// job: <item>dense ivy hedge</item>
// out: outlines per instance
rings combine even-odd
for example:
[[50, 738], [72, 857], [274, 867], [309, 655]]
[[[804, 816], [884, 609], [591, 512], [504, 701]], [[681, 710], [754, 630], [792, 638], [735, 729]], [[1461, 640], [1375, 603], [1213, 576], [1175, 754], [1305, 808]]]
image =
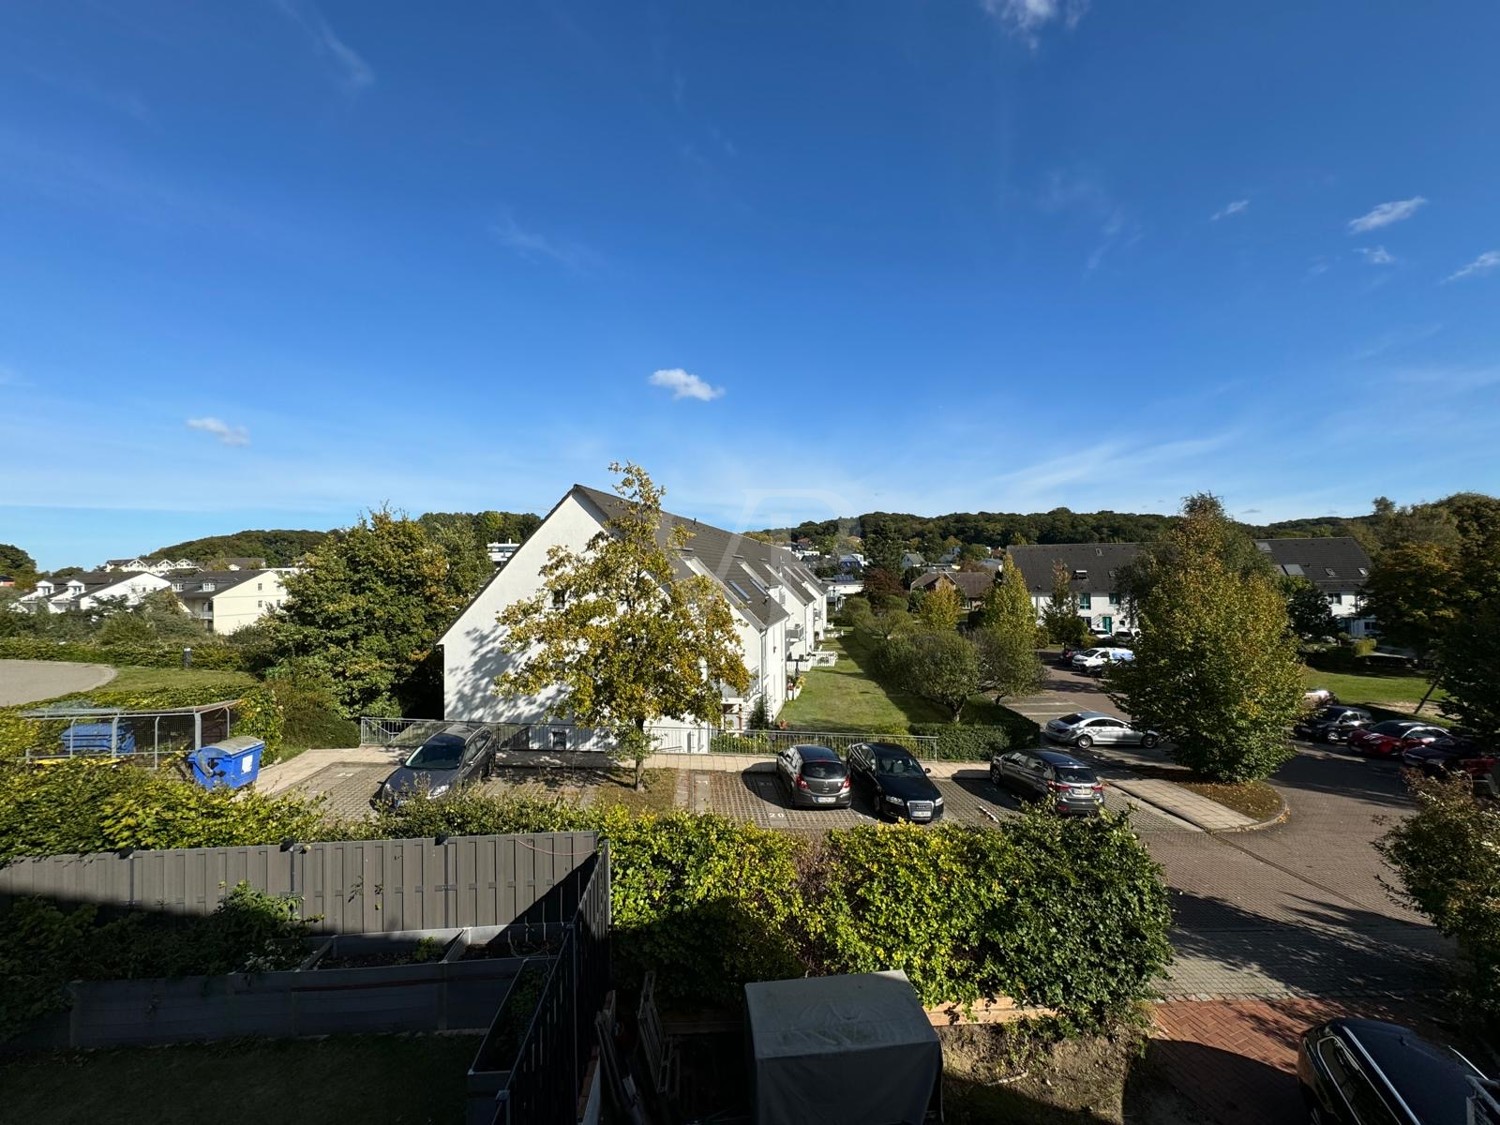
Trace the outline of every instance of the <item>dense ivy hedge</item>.
[[733, 1002], [747, 980], [902, 967], [928, 1004], [1002, 994], [1054, 1008], [1076, 1028], [1103, 1028], [1147, 995], [1168, 957], [1168, 905], [1159, 870], [1122, 818], [1070, 822], [1035, 812], [990, 829], [881, 827], [833, 830], [818, 842], [713, 816], [681, 813], [633, 818], [621, 808], [589, 809], [561, 801], [498, 800], [469, 790], [437, 800], [419, 799], [355, 825], [335, 823], [316, 805], [294, 798], [211, 793], [130, 767], [68, 763], [47, 769], [0, 768], [0, 857], [119, 849], [234, 845], [294, 839], [405, 838], [538, 831], [597, 830], [611, 840], [617, 966], [626, 981], [653, 967], [666, 996], [685, 1002]]
[[[90, 642], [58, 642], [42, 638], [16, 637], [0, 639], [0, 659], [16, 659], [92, 663], [162, 668], [181, 667], [183, 645], [174, 644], [102, 644]], [[193, 667], [206, 670], [247, 671], [244, 651], [239, 648], [216, 641], [197, 641], [191, 646]]]

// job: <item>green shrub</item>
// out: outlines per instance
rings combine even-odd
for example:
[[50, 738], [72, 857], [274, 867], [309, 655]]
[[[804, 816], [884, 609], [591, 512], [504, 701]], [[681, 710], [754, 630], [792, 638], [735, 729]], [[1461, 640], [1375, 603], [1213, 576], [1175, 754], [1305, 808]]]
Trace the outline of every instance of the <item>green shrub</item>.
[[254, 792], [209, 791], [165, 773], [125, 764], [80, 759], [39, 766], [0, 765], [0, 864], [17, 857], [113, 851], [129, 848], [171, 848], [237, 846], [316, 837], [324, 822], [320, 805], [297, 797], [260, 795]]
[[284, 718], [284, 745], [290, 749], [353, 747], [359, 745], [360, 733], [358, 724], [342, 715], [330, 674], [320, 662], [303, 658], [291, 658], [270, 669], [266, 677], [267, 686], [273, 691]]
[[1005, 751], [1011, 744], [1008, 731], [1004, 727], [946, 723], [912, 724], [910, 733], [921, 736], [935, 736], [937, 743], [924, 746], [921, 755], [931, 760], [980, 762], [989, 760], [993, 754]]
[[285, 718], [282, 704], [273, 685], [262, 683], [252, 688], [241, 696], [234, 729], [237, 734], [253, 735], [264, 741], [265, 749], [262, 760], [265, 765], [277, 761], [283, 749]]
[[997, 994], [1053, 1008], [1077, 1029], [1097, 1030], [1125, 1017], [1136, 1002], [1147, 997], [1171, 955], [1167, 935], [1171, 917], [1161, 872], [1123, 818], [1108, 816], [1079, 822], [1034, 812], [990, 830], [951, 826], [936, 830], [867, 826], [827, 834], [817, 891], [806, 896], [818, 906], [806, 919], [820, 971], [836, 973], [904, 968], [927, 1006], [949, 1001], [969, 1003]]
[[772, 753], [771, 740], [764, 735], [720, 732], [711, 737], [709, 748], [711, 753], [719, 753], [749, 755], [764, 755]]
[[1376, 846], [1399, 875], [1404, 900], [1431, 920], [1442, 934], [1456, 939], [1458, 950], [1458, 999], [1465, 1009], [1492, 1028], [1500, 1027], [1500, 905], [1494, 889], [1500, 885], [1500, 809], [1475, 801], [1470, 780], [1463, 776], [1451, 781], [1422, 779], [1412, 782], [1418, 808], [1416, 815], [1397, 822]]
[[596, 830], [610, 839], [615, 956], [627, 982], [648, 969], [656, 969], [659, 989], [670, 998], [701, 1003], [735, 1002], [745, 982], [802, 975], [806, 966], [799, 957], [798, 924], [805, 913], [799, 885], [798, 858], [806, 846], [798, 838], [713, 815], [672, 814], [634, 818], [618, 806], [594, 811], [559, 801], [503, 801], [469, 791], [439, 800], [417, 798], [381, 815], [367, 828], [373, 839], [497, 833]]

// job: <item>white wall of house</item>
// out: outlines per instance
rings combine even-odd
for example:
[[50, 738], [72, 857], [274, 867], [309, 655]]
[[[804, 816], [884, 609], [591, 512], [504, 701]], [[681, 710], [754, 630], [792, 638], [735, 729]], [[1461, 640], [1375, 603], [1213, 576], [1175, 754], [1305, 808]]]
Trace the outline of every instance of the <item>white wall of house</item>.
[[268, 570], [253, 577], [207, 599], [211, 611], [206, 623], [214, 634], [229, 634], [258, 621], [283, 603], [286, 596], [281, 571]]
[[1347, 630], [1352, 638], [1374, 637], [1378, 635], [1378, 627], [1374, 619], [1365, 613], [1361, 596], [1353, 591], [1325, 595], [1332, 614], [1341, 627]]
[[[1111, 632], [1121, 630], [1135, 630], [1135, 625], [1123, 600], [1107, 591], [1078, 594], [1078, 615], [1085, 619], [1090, 629], [1097, 632]], [[1050, 600], [1050, 596], [1033, 593], [1032, 599], [1039, 625]]]
[[[517, 550], [441, 638], [444, 675], [444, 716], [453, 720], [478, 720], [532, 725], [535, 748], [604, 749], [605, 737], [591, 732], [548, 722], [545, 715], [561, 694], [554, 690], [527, 697], [502, 698], [493, 691], [494, 681], [520, 659], [506, 652], [496, 617], [506, 607], [536, 595], [542, 589], [541, 568], [554, 545], [581, 551], [604, 526], [605, 515], [583, 496], [571, 491], [532, 535]], [[785, 702], [787, 639], [784, 621], [762, 630], [731, 603], [736, 635], [756, 689], [741, 699], [725, 699], [730, 708], [738, 702], [741, 717], [748, 715], [756, 691], [764, 691], [770, 716], [776, 715]], [[666, 720], [652, 728], [661, 749], [706, 750], [713, 727]], [[821, 614], [790, 595], [783, 586], [784, 607], [799, 620], [821, 632]]]

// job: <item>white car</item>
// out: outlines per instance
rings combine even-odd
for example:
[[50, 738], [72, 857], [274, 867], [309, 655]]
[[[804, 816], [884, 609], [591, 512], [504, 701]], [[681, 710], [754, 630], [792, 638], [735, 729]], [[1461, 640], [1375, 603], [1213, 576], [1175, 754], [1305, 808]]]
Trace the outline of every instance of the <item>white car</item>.
[[1049, 721], [1042, 730], [1046, 739], [1086, 750], [1095, 745], [1124, 745], [1135, 744], [1148, 749], [1157, 746], [1161, 736], [1155, 731], [1136, 729], [1123, 719], [1095, 711], [1080, 711]]
[[1133, 661], [1134, 657], [1133, 651], [1127, 648], [1111, 647], [1101, 647], [1088, 649], [1075, 655], [1071, 662], [1074, 670], [1087, 672], [1101, 670], [1111, 664]]

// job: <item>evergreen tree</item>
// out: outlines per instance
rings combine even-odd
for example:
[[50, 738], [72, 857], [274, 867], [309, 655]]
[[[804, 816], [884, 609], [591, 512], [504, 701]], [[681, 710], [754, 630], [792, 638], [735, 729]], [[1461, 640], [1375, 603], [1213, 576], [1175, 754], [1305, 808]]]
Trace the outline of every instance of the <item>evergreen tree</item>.
[[935, 631], [956, 631], [962, 612], [962, 608], [956, 588], [951, 582], [940, 581], [929, 589], [917, 608], [917, 616], [926, 628]]
[[1077, 599], [1071, 588], [1071, 575], [1067, 567], [1060, 561], [1056, 561], [1053, 567], [1051, 595], [1043, 611], [1043, 626], [1049, 642], [1056, 644], [1080, 644], [1088, 635], [1087, 624], [1077, 611]]

